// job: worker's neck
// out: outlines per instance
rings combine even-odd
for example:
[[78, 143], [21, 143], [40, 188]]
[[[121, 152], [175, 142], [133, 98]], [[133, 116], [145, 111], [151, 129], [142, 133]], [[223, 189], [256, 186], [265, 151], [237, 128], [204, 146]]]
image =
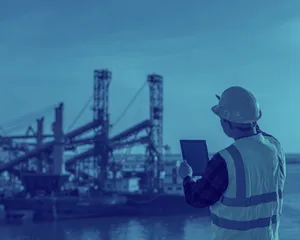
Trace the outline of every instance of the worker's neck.
[[250, 128], [252, 129], [242, 130], [237, 130], [233, 137], [234, 140], [238, 140], [239, 139], [248, 137], [253, 136], [257, 134], [257, 132], [255, 128]]

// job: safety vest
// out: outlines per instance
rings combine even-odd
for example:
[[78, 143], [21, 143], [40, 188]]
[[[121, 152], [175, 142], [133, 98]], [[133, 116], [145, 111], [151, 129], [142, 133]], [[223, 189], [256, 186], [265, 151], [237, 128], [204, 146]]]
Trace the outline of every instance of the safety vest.
[[261, 134], [237, 140], [227, 148], [219, 152], [226, 162], [229, 176], [229, 184], [227, 189], [220, 200], [211, 207], [211, 213], [213, 240], [279, 240], [278, 233], [279, 220], [282, 210], [282, 195], [285, 178], [285, 174], [282, 174], [282, 165], [285, 169], [285, 157], [279, 143], [271, 137], [266, 137]]

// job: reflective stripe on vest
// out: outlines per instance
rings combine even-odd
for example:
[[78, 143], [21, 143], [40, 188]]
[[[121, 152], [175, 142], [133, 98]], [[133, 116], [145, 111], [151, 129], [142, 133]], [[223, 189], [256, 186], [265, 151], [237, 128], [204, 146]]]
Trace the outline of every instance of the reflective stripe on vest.
[[245, 231], [256, 228], [262, 228], [267, 227], [273, 224], [276, 224], [277, 222], [277, 216], [275, 215], [271, 217], [257, 219], [249, 221], [238, 221], [221, 218], [213, 214], [212, 213], [211, 217], [213, 224], [214, 224], [219, 227], [222, 228], [234, 230]]
[[[243, 160], [241, 155], [238, 149], [233, 145], [232, 145], [227, 148], [226, 149], [231, 156], [233, 160], [235, 168], [236, 178], [236, 198], [230, 198], [223, 196], [220, 200], [223, 205], [234, 207], [247, 207], [270, 202], [277, 201], [278, 198], [282, 198], [282, 189], [277, 192], [273, 192], [249, 197], [246, 197], [246, 183], [245, 170]], [[223, 228], [235, 230], [248, 230], [252, 229], [257, 228], [267, 227], [273, 224], [277, 223], [277, 215], [271, 216], [266, 218], [262, 218], [249, 221], [241, 221], [231, 220], [224, 218], [219, 217], [215, 214], [211, 214], [211, 218], [213, 223], [217, 226]]]

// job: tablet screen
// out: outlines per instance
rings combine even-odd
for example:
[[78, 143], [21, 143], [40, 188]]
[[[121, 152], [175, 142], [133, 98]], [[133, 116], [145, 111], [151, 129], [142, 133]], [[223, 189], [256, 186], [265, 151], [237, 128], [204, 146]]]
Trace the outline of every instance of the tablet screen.
[[206, 142], [205, 140], [180, 140], [181, 150], [182, 154], [182, 158], [186, 160], [188, 164], [192, 167], [194, 176], [201, 176], [204, 172], [208, 163], [209, 159], [207, 147]]

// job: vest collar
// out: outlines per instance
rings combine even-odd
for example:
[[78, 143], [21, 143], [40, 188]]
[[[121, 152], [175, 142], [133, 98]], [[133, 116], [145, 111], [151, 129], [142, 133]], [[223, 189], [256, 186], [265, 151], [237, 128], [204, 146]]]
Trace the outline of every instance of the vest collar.
[[262, 133], [258, 133], [256, 134], [251, 136], [239, 138], [240, 139], [235, 140], [235, 142], [243, 142], [251, 140], [262, 141], [263, 141], [263, 137]]

